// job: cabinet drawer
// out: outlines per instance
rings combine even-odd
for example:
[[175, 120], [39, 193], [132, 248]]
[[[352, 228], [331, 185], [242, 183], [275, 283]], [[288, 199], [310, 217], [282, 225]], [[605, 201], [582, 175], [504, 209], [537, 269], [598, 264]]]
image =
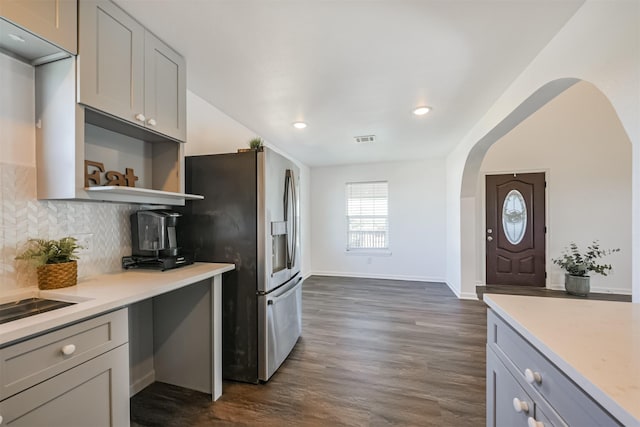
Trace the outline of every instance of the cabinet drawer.
[[[520, 426], [527, 427], [530, 419], [534, 422], [542, 422], [545, 427], [568, 427], [561, 419], [537, 393], [531, 393], [520, 384], [491, 347], [487, 347], [487, 380], [486, 384], [487, 390], [487, 427], [501, 427], [505, 426], [514, 427]], [[526, 410], [516, 411], [513, 399], [519, 400], [522, 404], [527, 406]]]
[[568, 425], [585, 426], [617, 426], [621, 425], [607, 412], [578, 386], [574, 383], [527, 341], [491, 310], [488, 310], [488, 316], [487, 320], [488, 330], [487, 338], [489, 347], [498, 353], [502, 354], [512, 368], [514, 375], [518, 376], [522, 383], [526, 383], [525, 370], [529, 370], [540, 375], [541, 381], [527, 384], [529, 387], [539, 393], [557, 412]]
[[52, 331], [0, 349], [0, 400], [4, 399], [82, 363], [122, 344], [126, 343], [128, 339], [128, 323], [127, 308], [113, 312]]
[[21, 427], [71, 427], [128, 426], [130, 417], [128, 387], [128, 345], [126, 344], [117, 348], [0, 402], [0, 414], [3, 419], [2, 425]]

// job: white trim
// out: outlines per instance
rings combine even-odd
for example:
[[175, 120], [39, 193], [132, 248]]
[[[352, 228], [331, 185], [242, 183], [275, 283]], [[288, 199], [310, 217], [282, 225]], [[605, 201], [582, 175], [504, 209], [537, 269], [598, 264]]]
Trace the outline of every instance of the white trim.
[[442, 283], [446, 284], [444, 276], [436, 278], [432, 277], [416, 276], [404, 276], [380, 274], [360, 273], [339, 272], [331, 271], [313, 271], [308, 275], [339, 277], [359, 278], [372, 279], [385, 279], [389, 280], [412, 281], [427, 282]]
[[445, 280], [444, 284], [445, 283], [458, 299], [467, 300], [479, 300], [476, 293], [463, 292], [463, 293], [460, 292], [453, 287], [447, 282]]
[[[608, 288], [594, 287], [590, 287], [590, 293], [616, 294], [627, 295], [632, 295], [631, 289], [617, 288]], [[547, 286], [547, 289], [565, 291], [565, 288], [563, 284], [551, 284]]]
[[129, 389], [129, 397], [132, 397], [150, 385], [155, 381], [155, 370], [151, 370], [151, 371], [142, 376], [141, 378], [130, 384]]
[[352, 249], [350, 250], [345, 250], [345, 255], [354, 256], [371, 256], [388, 257], [392, 256], [392, 252], [387, 249]]

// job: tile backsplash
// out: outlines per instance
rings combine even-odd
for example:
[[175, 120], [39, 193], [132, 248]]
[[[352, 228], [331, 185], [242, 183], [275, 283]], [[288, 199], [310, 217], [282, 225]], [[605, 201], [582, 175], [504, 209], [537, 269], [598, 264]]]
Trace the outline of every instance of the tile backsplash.
[[37, 285], [35, 271], [32, 266], [23, 261], [15, 261], [15, 257], [24, 247], [29, 238], [57, 239], [66, 236], [75, 236], [87, 247], [79, 253], [78, 274], [80, 278], [98, 274], [119, 271], [121, 267], [121, 257], [131, 254], [129, 215], [137, 209], [137, 205], [110, 203], [71, 201], [44, 201], [36, 199], [36, 167], [0, 163], [0, 291]]

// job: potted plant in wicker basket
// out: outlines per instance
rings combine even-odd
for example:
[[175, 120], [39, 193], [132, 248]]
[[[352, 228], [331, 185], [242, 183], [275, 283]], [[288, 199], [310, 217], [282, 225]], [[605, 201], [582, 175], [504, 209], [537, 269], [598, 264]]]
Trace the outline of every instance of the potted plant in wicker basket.
[[608, 271], [612, 269], [611, 264], [599, 264], [597, 260], [615, 252], [619, 252], [620, 248], [604, 250], [600, 248], [598, 241], [594, 241], [591, 245], [587, 247], [586, 253], [581, 252], [576, 244], [572, 242], [569, 247], [564, 250], [561, 257], [551, 260], [556, 264], [566, 271], [565, 278], [565, 288], [569, 294], [581, 296], [586, 296], [590, 291], [590, 277], [587, 273], [592, 272], [606, 276]]
[[25, 260], [37, 267], [38, 287], [41, 289], [54, 289], [77, 285], [77, 250], [82, 248], [74, 237], [64, 237], [59, 240], [31, 239], [29, 240], [27, 249], [15, 258], [18, 260]]

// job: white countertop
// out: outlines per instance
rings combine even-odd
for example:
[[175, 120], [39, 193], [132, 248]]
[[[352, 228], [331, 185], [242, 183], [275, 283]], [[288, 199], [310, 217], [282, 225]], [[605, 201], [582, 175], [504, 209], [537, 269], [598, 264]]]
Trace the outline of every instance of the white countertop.
[[66, 324], [134, 303], [208, 279], [235, 268], [234, 264], [204, 263], [196, 263], [191, 265], [165, 271], [143, 270], [131, 270], [81, 279], [76, 286], [53, 290], [40, 291], [36, 288], [19, 289], [0, 294], [0, 302], [8, 302], [16, 299], [36, 296], [65, 301], [78, 302], [73, 305], [17, 320], [0, 325], [0, 345], [4, 344]]
[[483, 299], [491, 308], [602, 406], [626, 426], [640, 426], [640, 304], [621, 302], [484, 294]]

